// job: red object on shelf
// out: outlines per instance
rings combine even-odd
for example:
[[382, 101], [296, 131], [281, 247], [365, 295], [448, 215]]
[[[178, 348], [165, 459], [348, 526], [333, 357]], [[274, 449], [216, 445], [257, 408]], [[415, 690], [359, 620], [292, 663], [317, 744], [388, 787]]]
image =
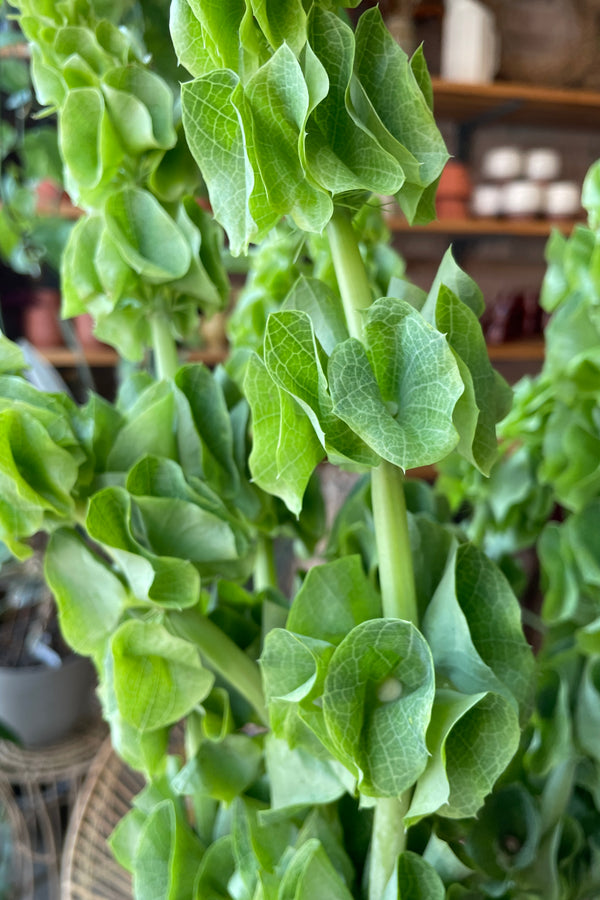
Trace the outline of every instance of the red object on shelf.
[[436, 209], [438, 218], [466, 218], [468, 214], [468, 203], [472, 189], [470, 176], [466, 165], [457, 160], [450, 160], [446, 165], [441, 176], [436, 196]]
[[77, 337], [83, 349], [106, 349], [107, 345], [102, 342], [94, 335], [93, 330], [94, 322], [93, 317], [89, 314], [85, 313], [75, 317], [75, 329]]
[[24, 312], [23, 325], [25, 337], [36, 347], [43, 348], [60, 346], [64, 343], [59, 319], [60, 313], [60, 294], [57, 289], [46, 287], [39, 287], [31, 296], [30, 301]]
[[38, 184], [36, 188], [38, 211], [43, 211], [47, 213], [53, 213], [58, 214], [63, 193], [63, 188], [50, 179], [43, 179]]

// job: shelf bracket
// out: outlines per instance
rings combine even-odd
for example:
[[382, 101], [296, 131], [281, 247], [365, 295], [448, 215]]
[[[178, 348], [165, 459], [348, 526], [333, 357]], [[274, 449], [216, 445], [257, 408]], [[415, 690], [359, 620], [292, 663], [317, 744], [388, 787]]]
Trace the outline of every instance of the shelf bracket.
[[524, 101], [520, 98], [513, 98], [491, 107], [480, 114], [459, 124], [458, 128], [457, 149], [457, 158], [461, 161], [465, 163], [469, 161], [470, 146], [472, 134], [475, 130], [485, 125], [491, 124], [519, 110], [523, 105]]

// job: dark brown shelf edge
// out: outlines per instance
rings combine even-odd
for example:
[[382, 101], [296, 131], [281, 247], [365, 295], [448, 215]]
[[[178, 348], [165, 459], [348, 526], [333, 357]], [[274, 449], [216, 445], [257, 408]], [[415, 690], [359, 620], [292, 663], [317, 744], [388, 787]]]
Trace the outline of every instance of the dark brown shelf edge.
[[510, 361], [517, 362], [543, 362], [545, 355], [545, 346], [543, 338], [541, 337], [537, 339], [516, 339], [500, 344], [488, 344], [487, 347], [489, 356], [492, 362]]
[[502, 80], [485, 83], [461, 82], [452, 81], [433, 75], [432, 80], [433, 91], [441, 96], [457, 94], [485, 98], [497, 98], [501, 99], [519, 97], [530, 102], [549, 103], [562, 103], [569, 106], [573, 105], [600, 106], [600, 91], [580, 88], [556, 87], [523, 82], [501, 81]]
[[3, 46], [0, 46], [0, 59], [30, 59], [31, 55], [29, 44], [22, 42], [17, 42], [15, 43], [7, 44]]
[[449, 118], [465, 121], [495, 107], [502, 112], [502, 117], [507, 120], [529, 122], [533, 124], [553, 126], [557, 124], [581, 127], [587, 129], [596, 127], [596, 120], [588, 118], [600, 112], [600, 92], [584, 89], [555, 87], [533, 84], [501, 81], [479, 84], [448, 81], [434, 76], [432, 83], [435, 101], [434, 111], [436, 118]]
[[47, 206], [38, 206], [37, 213], [41, 216], [56, 216], [60, 218], [77, 220], [78, 219], [85, 215], [84, 211], [68, 202], [61, 201], [61, 203], [55, 207]]
[[[39, 348], [44, 358], [53, 365], [66, 368], [75, 366], [84, 362], [93, 367], [113, 367], [120, 361], [116, 352], [109, 348], [87, 349], [82, 356], [77, 354], [65, 347]], [[544, 344], [542, 338], [538, 340], [529, 340], [525, 341], [517, 340], [498, 345], [488, 345], [489, 356], [493, 360], [544, 360]], [[226, 360], [227, 356], [227, 349], [222, 347], [209, 347], [198, 350], [182, 352], [182, 362], [202, 362], [208, 366], [214, 366]]]
[[[110, 348], [87, 348], [82, 354], [78, 354], [65, 347], [37, 348], [45, 359], [57, 368], [71, 368], [84, 363], [95, 368], [111, 368], [118, 364], [120, 358], [116, 352]], [[224, 361], [227, 357], [227, 351], [220, 347], [209, 347], [199, 350], [182, 352], [182, 362], [201, 362], [210, 367], [214, 366]]]
[[487, 218], [444, 219], [438, 219], [426, 225], [411, 225], [399, 215], [390, 215], [385, 218], [388, 226], [393, 233], [420, 233], [425, 232], [443, 234], [482, 236], [548, 237], [555, 228], [565, 234], [569, 234], [576, 224], [584, 224], [584, 219], [560, 219], [552, 220], [532, 219], [514, 220]]

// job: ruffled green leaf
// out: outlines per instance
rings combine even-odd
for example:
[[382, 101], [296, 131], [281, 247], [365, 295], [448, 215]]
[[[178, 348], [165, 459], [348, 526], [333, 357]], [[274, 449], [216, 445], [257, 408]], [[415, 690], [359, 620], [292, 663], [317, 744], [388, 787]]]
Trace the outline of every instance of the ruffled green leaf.
[[240, 93], [238, 80], [233, 72], [224, 70], [214, 72], [182, 86], [182, 105], [183, 121], [190, 149], [199, 165], [207, 185], [215, 219], [222, 224], [228, 235], [232, 254], [237, 255], [246, 249], [250, 240], [257, 240], [274, 225], [278, 217], [267, 208], [259, 183], [259, 178], [253, 170], [248, 154], [248, 144], [238, 107], [234, 101], [237, 89], [238, 101]]
[[484, 337], [477, 318], [482, 312], [482, 295], [473, 281], [457, 267], [449, 250], [441, 265], [431, 290], [421, 312], [425, 319], [446, 335], [448, 343], [455, 354], [466, 390], [456, 404], [454, 419], [460, 438], [457, 448], [458, 452], [487, 475], [497, 455], [497, 440], [495, 426], [509, 411], [512, 394], [509, 387], [493, 369], [489, 360]]
[[404, 851], [399, 856], [397, 868], [397, 900], [444, 900], [445, 890], [442, 880], [431, 865], [416, 853], [409, 851]]
[[105, 108], [104, 98], [98, 88], [84, 87], [68, 91], [61, 113], [59, 137], [62, 157], [67, 161], [70, 193], [75, 200], [84, 199], [87, 193], [107, 183], [116, 172], [123, 158], [123, 150]]
[[194, 887], [204, 849], [172, 799], [165, 799], [150, 813], [139, 837], [135, 861], [133, 885], [135, 897], [160, 897], [166, 900], [187, 900], [194, 895]]
[[208, 314], [224, 306], [229, 297], [230, 286], [223, 260], [223, 251], [222, 232], [209, 215], [192, 198], [186, 198], [180, 207], [176, 219], [178, 225], [189, 243], [192, 254], [192, 260], [190, 268], [184, 277], [173, 282], [173, 289], [186, 297], [192, 298], [196, 301], [196, 305]]
[[92, 537], [108, 548], [119, 564], [135, 596], [140, 600], [150, 600], [168, 608], [182, 609], [193, 605], [197, 602], [200, 590], [200, 579], [194, 566], [190, 560], [176, 558], [166, 553], [153, 552], [137, 540], [134, 534], [134, 522], [141, 521], [137, 505], [123, 488], [111, 487], [98, 492], [91, 498], [86, 521], [87, 530]]
[[[331, 395], [334, 402], [334, 413], [341, 418], [374, 450], [382, 457], [404, 469], [436, 462], [452, 450], [458, 439], [452, 419], [454, 408], [464, 388], [454, 357], [443, 335], [430, 327], [407, 302], [385, 297], [370, 307], [365, 328], [366, 351], [358, 341], [352, 339], [338, 346], [332, 354], [328, 369]], [[425, 408], [428, 414], [425, 420], [423, 414]]]
[[531, 865], [540, 851], [541, 831], [540, 817], [533, 798], [522, 785], [516, 784], [502, 787], [488, 798], [478, 818], [478, 824], [469, 835], [468, 844], [469, 851], [475, 861], [483, 870], [496, 879], [501, 880], [509, 873], [513, 874]]
[[328, 663], [334, 648], [327, 642], [294, 634], [284, 629], [273, 629], [266, 637], [261, 660], [261, 666], [267, 699], [281, 700], [295, 703], [321, 695]]
[[394, 192], [401, 207], [410, 222], [426, 222], [433, 218], [430, 187], [434, 188], [448, 158], [448, 154], [429, 105], [429, 86], [423, 94], [423, 73], [417, 78], [408, 58], [389, 33], [378, 9], [365, 12], [359, 21], [356, 32], [356, 52], [355, 71], [358, 79], [380, 124], [377, 130], [371, 125], [382, 146], [387, 148], [392, 140], [404, 150], [398, 157], [407, 178], [399, 192]]
[[238, 549], [235, 533], [229, 523], [193, 504], [167, 497], [137, 497], [135, 502], [141, 513], [149, 542], [161, 556], [171, 556], [190, 561], [198, 567], [201, 573], [208, 575], [217, 573], [225, 563], [229, 562], [233, 565], [238, 559]]
[[600, 490], [600, 467], [597, 462], [600, 451], [600, 437], [596, 420], [596, 397], [583, 398], [581, 394], [575, 409], [571, 400], [564, 402], [557, 398], [550, 416], [546, 420], [543, 438], [543, 458], [539, 467], [539, 476], [542, 481], [551, 484], [558, 501], [571, 510], [581, 510], [592, 496]]
[[407, 816], [407, 822], [413, 824], [421, 818], [434, 813], [451, 818], [461, 818], [475, 815], [497, 780], [504, 771], [518, 748], [520, 732], [517, 713], [512, 705], [501, 695], [489, 693], [467, 694], [440, 688], [436, 695], [431, 722], [427, 734], [427, 745], [431, 755], [425, 771], [418, 781]]
[[172, 635], [158, 622], [136, 620], [132, 619], [120, 625], [111, 639], [111, 650], [114, 662], [114, 688], [119, 711], [125, 720], [141, 731], [153, 731], [174, 723], [191, 711], [193, 707], [207, 696], [213, 684], [214, 676], [202, 666], [197, 649], [186, 641]]
[[352, 894], [333, 866], [319, 840], [315, 839], [309, 839], [295, 853], [285, 871], [278, 894], [279, 900], [351, 900]]
[[8, 375], [0, 375], [0, 411], [7, 410], [23, 415], [31, 416], [46, 429], [49, 437], [59, 446], [69, 451], [77, 463], [83, 462], [85, 455], [80, 442], [80, 430], [86, 427], [85, 417], [81, 415], [78, 408], [70, 397], [64, 393], [49, 393], [38, 389], [21, 377]]
[[119, 252], [130, 266], [150, 282], [158, 284], [183, 277], [190, 266], [191, 254], [189, 245], [181, 231], [165, 210], [149, 192], [135, 187], [128, 187], [112, 192], [106, 203], [105, 212], [106, 223], [109, 233], [119, 248]]
[[531, 707], [534, 660], [522, 632], [519, 606], [504, 576], [483, 553], [469, 543], [451, 550], [446, 570], [423, 618], [423, 631], [432, 649], [438, 675], [443, 675], [459, 690], [468, 694], [489, 691], [500, 694], [526, 717]]
[[[120, 253], [118, 245], [110, 235], [108, 230], [105, 226], [99, 233], [97, 246], [90, 245], [90, 250], [93, 254], [96, 277], [100, 283], [105, 296], [114, 304], [129, 293], [135, 296], [139, 293], [138, 276]], [[85, 253], [74, 247], [74, 252], [80, 261], [84, 258]]]
[[7, 338], [0, 331], [0, 374], [20, 374], [26, 365], [22, 350], [14, 343]]
[[302, 506], [302, 500], [311, 475], [323, 456], [323, 448], [308, 417], [294, 398], [274, 384], [265, 366], [258, 356], [253, 355], [248, 363], [244, 383], [244, 390], [252, 411], [253, 443], [249, 459], [249, 465], [255, 482], [264, 490], [282, 499], [293, 513], [299, 516]]
[[[237, 798], [232, 805], [232, 827], [233, 847], [240, 881], [250, 894], [255, 890], [258, 882], [262, 882], [265, 875], [271, 876], [265, 880], [271, 885], [274, 879], [277, 888], [281, 881], [281, 872], [290, 856], [286, 853], [294, 844], [298, 833], [297, 828], [289, 819], [285, 818], [269, 822], [267, 818], [258, 814], [252, 803], [246, 803]], [[278, 897], [278, 893], [269, 893], [267, 897]]]
[[[170, 33], [172, 42], [180, 64], [188, 70], [192, 76], [200, 76], [213, 69], [213, 61], [206, 47], [203, 27], [187, 0], [173, 0], [170, 6]], [[199, 5], [195, 4], [195, 9]]]
[[198, 897], [205, 897], [209, 900], [221, 900], [228, 897], [228, 885], [235, 872], [235, 861], [232, 844], [232, 836], [227, 834], [217, 838], [206, 850], [198, 867], [193, 896]]
[[176, 402], [172, 387], [167, 382], [149, 383], [146, 390], [141, 393], [128, 413], [128, 420], [115, 439], [107, 464], [113, 471], [127, 471], [145, 455], [150, 454], [172, 459], [177, 457], [176, 426]]
[[569, 684], [563, 673], [550, 669], [540, 674], [536, 700], [536, 706], [532, 718], [534, 732], [524, 757], [525, 767], [537, 775], [547, 776], [554, 768], [573, 757], [573, 723], [570, 709]]
[[320, 758], [301, 747], [291, 748], [285, 740], [279, 739], [271, 735], [266, 739], [266, 765], [271, 792], [271, 809], [275, 810], [299, 808], [335, 802], [347, 791], [348, 774], [342, 765], [333, 759]]
[[286, 43], [296, 52], [300, 52], [306, 41], [306, 15], [302, 0], [293, 0], [283, 8], [274, 0], [251, 0], [252, 10], [261, 29], [274, 49]]
[[45, 427], [29, 414], [22, 414], [16, 410], [6, 409], [0, 413], [0, 538], [15, 556], [22, 559], [30, 554], [30, 549], [21, 541], [44, 529], [51, 529], [61, 524], [68, 524], [73, 516], [75, 507], [71, 492], [77, 480], [78, 465], [71, 453], [56, 444], [49, 435]]
[[83, 25], [67, 24], [57, 30], [55, 39], [53, 43], [53, 50], [63, 62], [72, 58], [75, 54], [85, 61], [92, 71], [99, 75], [113, 65], [113, 60], [100, 45], [93, 30]]
[[207, 795], [222, 802], [229, 803], [247, 789], [259, 776], [262, 765], [262, 751], [256, 740], [242, 734], [230, 734], [220, 742], [206, 741], [202, 742], [193, 758], [189, 760], [173, 780], [172, 787], [175, 792], [184, 795]]
[[383, 148], [362, 123], [353, 119], [347, 107], [347, 97], [353, 73], [355, 42], [353, 31], [334, 13], [314, 7], [309, 22], [309, 41], [312, 50], [326, 72], [329, 82], [329, 93], [315, 108], [308, 119], [304, 144], [305, 166], [312, 180], [334, 195], [356, 191], [374, 191], [385, 195], [394, 194], [401, 188], [405, 178], [403, 169], [394, 157]]
[[179, 369], [175, 378], [175, 383], [185, 396], [189, 404], [195, 428], [201, 438], [203, 446], [202, 469], [208, 482], [217, 486], [222, 494], [230, 495], [235, 493], [239, 485], [239, 473], [234, 459], [233, 435], [231, 422], [222, 390], [208, 369], [200, 365], [188, 365]]
[[554, 522], [548, 522], [540, 536], [537, 547], [542, 571], [542, 582], [544, 586], [544, 600], [542, 610], [542, 616], [546, 622], [557, 623], [575, 617], [580, 599], [580, 583], [572, 547], [567, 530]]
[[253, 151], [263, 179], [269, 188], [268, 192], [270, 207], [281, 216], [289, 213], [300, 228], [310, 232], [322, 232], [331, 217], [334, 208], [330, 196], [307, 179], [298, 156], [298, 144], [304, 129], [309, 107], [309, 95], [299, 63], [288, 45], [284, 43], [268, 62], [250, 79], [245, 88], [245, 94], [251, 118], [246, 128], [254, 135]]
[[306, 313], [310, 318], [316, 339], [329, 356], [337, 344], [347, 339], [349, 335], [340, 300], [324, 282], [315, 278], [301, 276], [286, 295], [282, 306], [284, 310], [297, 310]]
[[[218, 495], [199, 479], [192, 479], [191, 485], [186, 484], [183, 473], [175, 463], [150, 458], [140, 462], [131, 472], [127, 480], [127, 486], [143, 523], [145, 537], [154, 551], [161, 555], [175, 557], [183, 563], [192, 562], [203, 576], [211, 577], [217, 574], [231, 578], [246, 576], [252, 562], [247, 525], [240, 516], [230, 512]], [[166, 522], [173, 522], [169, 528]]]
[[102, 658], [105, 646], [118, 624], [122, 614], [130, 601], [127, 589], [101, 558], [94, 553], [76, 532], [61, 529], [52, 535], [45, 556], [45, 576], [56, 600], [58, 608], [61, 630], [66, 640], [77, 653]]
[[[69, 236], [61, 263], [61, 280], [63, 313], [68, 318], [87, 311], [87, 304], [105, 292], [95, 262], [95, 258], [103, 232], [103, 223], [100, 216], [89, 216], [81, 219], [76, 223]], [[121, 262], [121, 256], [116, 256]]]
[[105, 75], [102, 85], [110, 115], [122, 143], [131, 154], [138, 154], [156, 148], [165, 150], [174, 146], [177, 139], [173, 124], [173, 96], [163, 79], [141, 66], [130, 65], [120, 68], [113, 68]]
[[239, 62], [240, 29], [244, 15], [246, 5], [245, 0], [225, 0], [221, 3], [216, 0], [211, 0], [207, 2], [196, 0], [188, 0], [190, 6], [202, 27], [205, 46], [210, 50], [214, 66], [236, 70]]
[[586, 754], [593, 759], [600, 762], [600, 746], [597, 738], [600, 733], [600, 659], [591, 657], [586, 663], [582, 676], [578, 697], [575, 717], [577, 737], [580, 745]]
[[359, 556], [348, 556], [327, 564], [313, 567], [309, 570], [293, 602], [286, 626], [289, 631], [326, 641], [337, 646], [354, 627], [368, 620], [381, 616], [381, 600], [371, 581], [365, 576]]
[[330, 461], [351, 461], [363, 465], [375, 465], [378, 461], [376, 454], [368, 448], [358, 435], [354, 433], [334, 413], [326, 379], [321, 360], [321, 349], [317, 343], [310, 318], [303, 311], [287, 310], [271, 314], [267, 323], [264, 346], [264, 359], [267, 370], [276, 384], [291, 395], [300, 405], [310, 420], [317, 436], [328, 454]]
[[98, 695], [102, 704], [103, 716], [110, 725], [112, 746], [128, 765], [150, 777], [155, 774], [164, 772], [164, 761], [167, 753], [169, 740], [169, 726], [150, 731], [141, 730], [125, 719], [120, 710], [115, 690], [115, 661], [108, 641], [102, 662], [99, 666], [100, 679]]
[[425, 737], [434, 697], [434, 680], [433, 665], [427, 643], [412, 624], [400, 620], [376, 619], [359, 624], [348, 634], [336, 649], [329, 664], [323, 694], [323, 713], [326, 727], [337, 756], [358, 778], [359, 787], [364, 793], [376, 796], [396, 797], [413, 784], [425, 768], [428, 756]]

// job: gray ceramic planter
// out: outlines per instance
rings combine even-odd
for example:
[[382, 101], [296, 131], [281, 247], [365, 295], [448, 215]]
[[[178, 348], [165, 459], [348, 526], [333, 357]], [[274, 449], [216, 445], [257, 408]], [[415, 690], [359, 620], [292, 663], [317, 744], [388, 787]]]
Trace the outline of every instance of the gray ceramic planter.
[[43, 665], [13, 668], [0, 668], [0, 721], [7, 726], [18, 736], [25, 746], [44, 746], [55, 742], [66, 736], [92, 705], [92, 695], [95, 679], [93, 667], [88, 659], [76, 656], [72, 656], [64, 660], [60, 668], [54, 669]]

